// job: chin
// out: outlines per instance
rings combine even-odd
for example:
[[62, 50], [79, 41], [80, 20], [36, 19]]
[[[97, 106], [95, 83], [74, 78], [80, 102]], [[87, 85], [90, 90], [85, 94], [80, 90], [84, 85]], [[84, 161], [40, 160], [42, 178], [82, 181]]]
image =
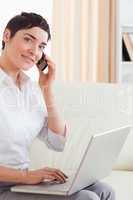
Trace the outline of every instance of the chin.
[[30, 66], [32, 65], [27, 65], [29, 66], [26, 65], [24, 66], [22, 66], [21, 69], [25, 71], [27, 71], [31, 69], [34, 65]]

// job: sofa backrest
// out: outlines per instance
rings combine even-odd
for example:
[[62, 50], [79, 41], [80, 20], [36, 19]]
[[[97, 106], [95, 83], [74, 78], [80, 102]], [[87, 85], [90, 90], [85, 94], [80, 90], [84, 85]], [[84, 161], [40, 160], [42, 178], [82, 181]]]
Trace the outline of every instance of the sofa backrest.
[[[133, 90], [132, 86], [126, 85], [117, 84], [97, 83], [89, 83], [69, 82], [71, 83], [63, 82], [55, 82], [54, 87], [55, 100], [60, 111], [62, 116], [64, 117], [68, 124], [69, 128], [69, 133], [67, 141], [65, 148], [63, 152], [55, 152], [51, 150], [47, 149], [45, 145], [37, 139], [34, 142], [31, 149], [31, 168], [37, 168], [46, 166], [46, 165], [63, 169], [72, 169], [77, 167], [81, 159], [86, 146], [88, 143], [91, 135], [101, 133], [108, 130], [129, 124], [132, 124], [133, 114]], [[132, 148], [133, 136], [131, 132], [115, 165], [114, 168], [121, 169], [133, 169], [133, 146]]]

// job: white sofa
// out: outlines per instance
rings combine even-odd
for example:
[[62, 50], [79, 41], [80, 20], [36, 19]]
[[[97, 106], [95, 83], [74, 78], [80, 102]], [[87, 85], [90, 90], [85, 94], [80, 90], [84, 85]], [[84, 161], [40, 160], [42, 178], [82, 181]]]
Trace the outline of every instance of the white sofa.
[[[66, 120], [69, 125], [69, 133], [67, 142], [65, 148], [63, 152], [55, 152], [50, 150], [40, 141], [38, 139], [34, 141], [31, 150], [31, 168], [39, 168], [47, 165], [49, 166], [61, 168], [62, 170], [67, 169], [73, 169], [77, 167], [80, 160], [85, 147], [88, 142], [88, 135], [93, 134], [100, 133], [107, 130], [129, 124], [133, 124], [133, 90], [132, 86], [116, 84], [96, 83], [95, 84], [74, 82], [69, 83], [61, 82], [55, 82], [54, 89], [57, 104], [62, 115]], [[102, 181], [108, 182], [116, 190], [116, 194], [117, 200], [133, 200], [133, 171], [132, 173], [133, 165], [133, 135], [131, 131], [125, 143], [111, 174], [106, 178]]]

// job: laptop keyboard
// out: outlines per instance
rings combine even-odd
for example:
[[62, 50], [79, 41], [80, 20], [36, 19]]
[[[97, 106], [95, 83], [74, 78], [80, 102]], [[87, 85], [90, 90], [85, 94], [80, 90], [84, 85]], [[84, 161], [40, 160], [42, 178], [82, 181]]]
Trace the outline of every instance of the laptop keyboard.
[[41, 183], [38, 185], [39, 187], [42, 186], [42, 187], [47, 189], [48, 190], [54, 190], [55, 187], [55, 190], [61, 190], [66, 191], [70, 188], [73, 178], [69, 178], [65, 183], [61, 183], [57, 181], [52, 181]]
[[75, 172], [74, 174], [67, 174], [69, 178], [68, 179], [65, 183], [60, 183], [56, 181], [53, 181], [45, 180], [45, 182], [35, 185], [21, 185], [15, 186], [11, 188], [11, 191], [16, 192], [20, 192], [37, 193], [52, 194], [56, 193], [59, 194], [56, 192], [68, 192], [71, 186], [74, 176]]

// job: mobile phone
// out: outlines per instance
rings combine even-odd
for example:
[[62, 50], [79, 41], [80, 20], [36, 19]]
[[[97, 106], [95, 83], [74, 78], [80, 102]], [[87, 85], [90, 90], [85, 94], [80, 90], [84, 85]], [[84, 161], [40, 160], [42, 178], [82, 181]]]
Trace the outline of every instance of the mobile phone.
[[45, 70], [45, 69], [48, 65], [46, 59], [45, 58], [45, 54], [43, 52], [41, 59], [38, 61], [37, 66], [41, 71]]

